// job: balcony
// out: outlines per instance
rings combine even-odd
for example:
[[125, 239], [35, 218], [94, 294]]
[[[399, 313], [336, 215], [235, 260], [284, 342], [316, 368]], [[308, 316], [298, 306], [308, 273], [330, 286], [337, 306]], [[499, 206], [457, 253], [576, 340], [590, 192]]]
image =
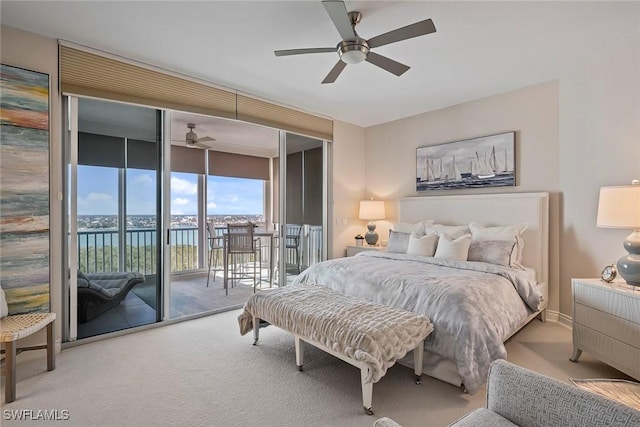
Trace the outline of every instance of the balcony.
[[[78, 268], [86, 273], [129, 271], [137, 271], [147, 275], [156, 275], [157, 247], [155, 228], [136, 228], [127, 230], [125, 234], [125, 246], [124, 251], [120, 250], [118, 230], [95, 230], [78, 232]], [[208, 251], [203, 260], [199, 260], [199, 237], [197, 227], [170, 228], [171, 270], [172, 276], [207, 270]], [[322, 260], [322, 226], [304, 225], [301, 237], [301, 270]], [[286, 249], [287, 265], [296, 265], [295, 249]], [[267, 244], [262, 244], [262, 261], [268, 263], [271, 255]], [[292, 234], [295, 226], [288, 224], [286, 234]]]
[[[155, 322], [157, 306], [157, 245], [155, 228], [136, 227], [124, 232], [123, 247], [117, 229], [103, 229], [78, 232], [78, 268], [85, 273], [103, 273], [123, 271], [137, 271], [146, 275], [146, 281], [134, 287], [121, 304], [89, 321], [78, 325], [78, 337], [82, 338]], [[253, 293], [253, 280], [241, 281], [226, 294], [223, 287], [222, 256], [217, 271], [211, 271], [209, 286], [207, 286], [208, 259], [208, 245], [200, 251], [200, 238], [197, 227], [186, 226], [170, 228], [171, 255], [170, 314], [171, 319], [207, 312], [213, 312], [241, 306]], [[301, 237], [301, 270], [322, 260], [322, 227], [305, 225]], [[262, 242], [262, 281], [259, 288], [270, 289], [270, 242]], [[287, 280], [294, 278], [297, 273], [295, 249], [286, 249], [287, 265]], [[292, 234], [296, 226], [287, 226], [287, 234]], [[276, 279], [272, 286], [278, 287]], [[275, 257], [273, 266], [278, 265]]]

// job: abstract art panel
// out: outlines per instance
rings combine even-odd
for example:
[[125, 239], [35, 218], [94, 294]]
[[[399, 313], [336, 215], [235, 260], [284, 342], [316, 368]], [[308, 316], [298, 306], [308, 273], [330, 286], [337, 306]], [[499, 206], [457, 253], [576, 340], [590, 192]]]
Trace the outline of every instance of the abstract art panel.
[[431, 146], [419, 147], [416, 154], [417, 165], [416, 174], [416, 191], [423, 191], [506, 186], [515, 186], [515, 131]]
[[5, 291], [10, 314], [44, 311], [49, 311], [50, 281], [49, 276], [49, 75], [7, 65], [0, 63], [0, 273], [0, 285]]

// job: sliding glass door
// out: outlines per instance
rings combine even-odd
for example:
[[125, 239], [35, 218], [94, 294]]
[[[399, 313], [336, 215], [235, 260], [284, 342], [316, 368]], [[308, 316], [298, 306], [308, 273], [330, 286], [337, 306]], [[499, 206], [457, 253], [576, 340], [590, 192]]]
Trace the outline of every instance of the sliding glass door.
[[328, 142], [285, 132], [280, 132], [280, 155], [276, 174], [278, 178], [278, 190], [275, 197], [280, 225], [279, 270], [278, 284], [285, 285], [291, 283], [304, 269], [327, 258], [326, 244], [327, 236], [326, 228], [327, 208], [327, 158]]
[[162, 117], [158, 110], [98, 100], [68, 97], [66, 101], [68, 105], [69, 140], [68, 147], [68, 172], [69, 264], [70, 276], [68, 292], [70, 303], [68, 314], [70, 324], [67, 333], [68, 340], [93, 336], [160, 321], [161, 262], [160, 215], [160, 162], [162, 151], [161, 125]]
[[[65, 298], [68, 302], [65, 341], [91, 337], [170, 319], [195, 316], [241, 307], [255, 290], [266, 291], [291, 283], [302, 270], [327, 258], [327, 176], [328, 142], [236, 121], [173, 111], [164, 111], [93, 99], [66, 97], [68, 126], [67, 136], [68, 230], [69, 235], [67, 264], [70, 272]], [[220, 242], [227, 224], [254, 222], [259, 252], [229, 265]], [[224, 264], [242, 274], [240, 279], [225, 287]], [[259, 258], [252, 275], [248, 267], [255, 257]], [[194, 143], [187, 138], [194, 129], [199, 133]]]

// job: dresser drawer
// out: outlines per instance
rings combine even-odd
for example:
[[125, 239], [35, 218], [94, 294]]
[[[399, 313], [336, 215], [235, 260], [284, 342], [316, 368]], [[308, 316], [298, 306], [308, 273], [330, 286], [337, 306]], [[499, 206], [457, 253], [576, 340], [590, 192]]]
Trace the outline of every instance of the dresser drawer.
[[573, 329], [574, 345], [581, 349], [592, 353], [606, 363], [620, 370], [636, 379], [640, 379], [640, 349], [625, 343], [578, 323], [573, 323]]
[[598, 331], [613, 338], [640, 349], [640, 324], [636, 323], [576, 302], [574, 309], [574, 322], [576, 323]]
[[630, 321], [640, 325], [640, 291], [637, 291], [638, 296], [633, 296], [627, 293], [613, 291], [605, 285], [599, 286], [593, 286], [577, 282], [574, 282], [573, 289], [575, 303], [583, 305]]

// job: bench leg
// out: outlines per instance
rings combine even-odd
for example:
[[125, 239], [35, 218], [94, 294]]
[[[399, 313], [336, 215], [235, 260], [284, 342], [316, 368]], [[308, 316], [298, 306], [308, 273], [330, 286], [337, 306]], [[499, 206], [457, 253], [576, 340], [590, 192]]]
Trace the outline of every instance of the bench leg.
[[47, 325], [47, 370], [51, 371], [55, 369], [55, 320]]
[[296, 362], [297, 367], [298, 365], [298, 370], [301, 371], [303, 370], [304, 354], [304, 349], [302, 340], [297, 336], [295, 336], [294, 340], [295, 344]]
[[362, 390], [363, 406], [364, 412], [368, 415], [373, 415], [374, 413], [372, 410], [372, 402], [373, 382], [366, 383], [365, 381], [368, 375], [368, 368], [361, 368], [361, 382]]
[[253, 331], [254, 341], [253, 345], [256, 345], [259, 339], [259, 338], [260, 318], [254, 316], [252, 319], [253, 323]]
[[414, 363], [414, 367], [415, 381], [418, 386], [421, 382], [421, 378], [423, 366], [424, 346], [424, 341], [421, 341], [418, 345], [413, 351]]
[[16, 341], [5, 342], [5, 402], [9, 403], [14, 401], [16, 396]]

